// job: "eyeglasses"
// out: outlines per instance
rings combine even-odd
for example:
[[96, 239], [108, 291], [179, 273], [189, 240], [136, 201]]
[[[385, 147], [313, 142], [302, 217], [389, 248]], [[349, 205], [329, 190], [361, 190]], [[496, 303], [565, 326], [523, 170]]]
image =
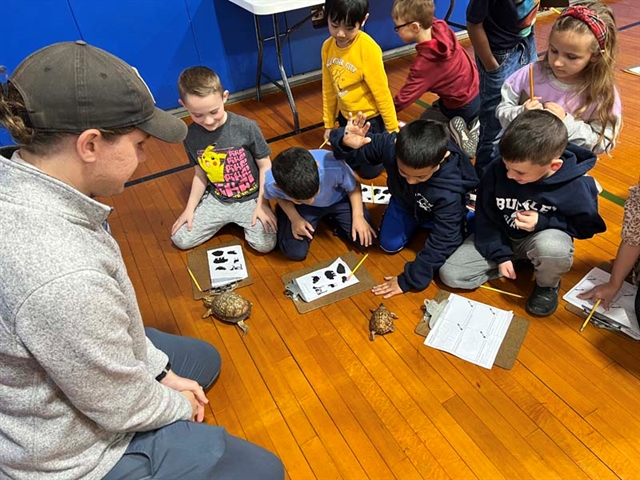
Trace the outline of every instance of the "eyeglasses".
[[411, 21], [400, 25], [394, 26], [394, 30], [396, 33], [402, 28], [412, 24], [413, 23], [415, 23], [415, 21]]

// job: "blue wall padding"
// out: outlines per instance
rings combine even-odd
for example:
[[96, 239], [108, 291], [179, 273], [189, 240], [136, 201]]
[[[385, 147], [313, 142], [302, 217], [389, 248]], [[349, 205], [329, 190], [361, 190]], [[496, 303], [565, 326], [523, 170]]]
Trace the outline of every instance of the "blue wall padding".
[[[169, 109], [179, 107], [176, 81], [182, 69], [194, 65], [206, 65], [218, 72], [226, 89], [233, 93], [254, 87], [256, 79], [257, 51], [253, 15], [227, 0], [1, 0], [2, 31], [0, 37], [0, 64], [6, 66], [10, 73], [27, 55], [51, 43], [81, 39], [115, 54], [136, 67], [149, 86], [160, 108]], [[283, 57], [288, 76], [303, 74], [319, 69], [321, 64], [320, 47], [329, 34], [326, 29], [313, 29], [310, 21], [291, 34], [289, 43], [283, 44]], [[404, 45], [394, 30], [390, 14], [393, 0], [371, 0], [370, 17], [364, 29], [379, 43], [384, 51]], [[279, 78], [273, 40], [265, 45], [264, 71], [274, 78]], [[304, 8], [281, 15], [278, 21], [282, 32], [309, 14], [310, 9]], [[463, 24], [467, 0], [457, 2], [451, 20]], [[271, 16], [261, 17], [263, 36], [270, 36], [273, 31]], [[436, 17], [443, 18], [450, 3], [440, 0], [436, 4]], [[0, 131], [0, 143], [11, 143], [6, 133]]]

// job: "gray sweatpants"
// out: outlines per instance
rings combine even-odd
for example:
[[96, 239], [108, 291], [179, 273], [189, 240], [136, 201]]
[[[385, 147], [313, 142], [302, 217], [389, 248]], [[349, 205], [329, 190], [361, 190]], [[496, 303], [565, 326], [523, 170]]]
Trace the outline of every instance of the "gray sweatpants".
[[190, 249], [207, 241], [215, 235], [221, 228], [230, 223], [235, 223], [244, 229], [245, 238], [250, 247], [259, 252], [264, 253], [270, 252], [276, 246], [276, 233], [266, 233], [260, 220], [257, 221], [255, 226], [251, 226], [251, 220], [257, 204], [257, 199], [234, 203], [224, 203], [216, 199], [214, 195], [206, 192], [195, 210], [191, 231], [188, 230], [186, 222], [171, 238], [173, 243], [180, 249]]
[[[574, 247], [572, 237], [560, 230], [549, 229], [534, 233], [522, 239], [512, 239], [513, 261], [520, 259], [529, 259], [535, 268], [536, 282], [540, 287], [557, 287], [563, 274], [570, 270], [573, 260]], [[471, 235], [447, 260], [438, 273], [443, 283], [452, 288], [475, 289], [489, 280], [501, 277], [498, 270], [498, 264], [485, 258], [479, 253], [474, 244], [474, 235]]]

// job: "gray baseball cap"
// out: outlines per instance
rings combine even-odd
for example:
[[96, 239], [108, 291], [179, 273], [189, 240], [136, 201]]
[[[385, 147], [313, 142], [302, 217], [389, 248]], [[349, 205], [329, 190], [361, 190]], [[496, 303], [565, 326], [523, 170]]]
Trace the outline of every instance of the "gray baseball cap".
[[25, 103], [31, 126], [39, 130], [53, 132], [79, 133], [92, 128], [108, 130], [134, 126], [154, 137], [169, 142], [180, 142], [186, 137], [187, 127], [182, 120], [156, 107], [152, 94], [136, 69], [114, 55], [80, 41], [56, 43], [36, 51], [19, 64], [8, 81], [20, 92]]

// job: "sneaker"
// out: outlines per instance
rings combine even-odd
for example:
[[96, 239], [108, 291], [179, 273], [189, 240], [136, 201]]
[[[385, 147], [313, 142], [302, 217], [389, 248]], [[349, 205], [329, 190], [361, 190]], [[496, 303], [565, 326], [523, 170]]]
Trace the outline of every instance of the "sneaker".
[[475, 156], [477, 144], [477, 140], [474, 142], [472, 138], [471, 133], [467, 127], [465, 120], [461, 117], [458, 116], [453, 118], [449, 122], [449, 129], [456, 144], [462, 149], [465, 154], [471, 158]]
[[526, 311], [532, 315], [540, 317], [545, 317], [554, 313], [558, 306], [558, 301], [559, 285], [556, 287], [541, 287], [536, 283], [533, 291], [527, 300], [526, 305]]

